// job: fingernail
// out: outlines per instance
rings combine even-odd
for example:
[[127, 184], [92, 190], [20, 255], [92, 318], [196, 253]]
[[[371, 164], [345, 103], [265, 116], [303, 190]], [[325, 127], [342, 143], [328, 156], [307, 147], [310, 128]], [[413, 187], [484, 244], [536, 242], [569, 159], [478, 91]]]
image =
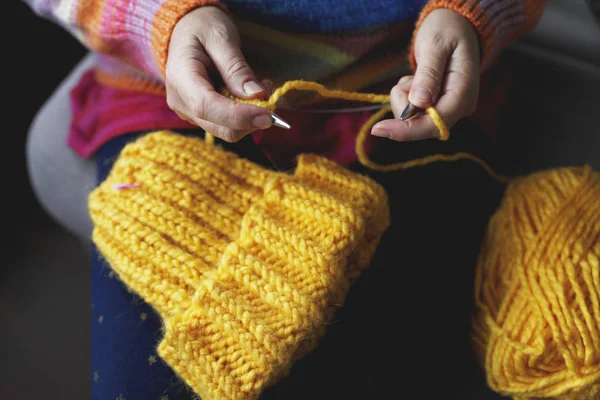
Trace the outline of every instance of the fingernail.
[[429, 104], [431, 102], [432, 98], [430, 91], [426, 89], [422, 88], [416, 88], [412, 93], [412, 99], [421, 102]]
[[380, 128], [374, 128], [371, 132], [372, 135], [375, 136], [388, 138], [390, 136], [388, 131], [384, 129]]
[[266, 114], [262, 114], [253, 118], [252, 123], [255, 128], [264, 129], [269, 128], [272, 124], [273, 123], [273, 119], [270, 115]]
[[243, 84], [243, 89], [246, 95], [253, 95], [261, 92], [264, 91], [264, 88], [256, 82], [254, 81], [250, 81]]

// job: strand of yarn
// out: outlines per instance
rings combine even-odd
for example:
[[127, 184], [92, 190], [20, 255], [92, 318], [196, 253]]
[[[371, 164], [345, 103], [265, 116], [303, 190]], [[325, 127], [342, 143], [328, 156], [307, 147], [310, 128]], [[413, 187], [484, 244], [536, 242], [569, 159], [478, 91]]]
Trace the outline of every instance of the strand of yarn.
[[[369, 169], [385, 172], [401, 170], [438, 162], [453, 162], [461, 160], [471, 160], [478, 164], [493, 178], [503, 183], [509, 182], [511, 178], [498, 174], [482, 159], [472, 154], [461, 152], [450, 155], [438, 154], [432, 155], [422, 158], [391, 164], [379, 164], [371, 160], [364, 149], [365, 142], [373, 125], [384, 117], [387, 113], [391, 112], [391, 107], [387, 105], [372, 116], [361, 128], [357, 136], [355, 149], [359, 162]], [[325, 98], [330, 98], [378, 104], [389, 104], [391, 100], [390, 95], [369, 93], [351, 92], [327, 88], [321, 84], [315, 82], [300, 80], [293, 80], [285, 83], [274, 91], [267, 100], [243, 100], [235, 97], [227, 89], [223, 90], [223, 95], [237, 102], [255, 105], [272, 111], [276, 109], [278, 100], [292, 90], [313, 91]], [[443, 118], [434, 107], [430, 106], [425, 110], [438, 130], [438, 136], [440, 140], [448, 140], [450, 135], [449, 130]], [[212, 144], [214, 141], [214, 136], [206, 132], [206, 142]]]
[[[301, 155], [294, 177], [270, 171], [209, 146], [215, 138], [208, 134], [205, 142], [162, 132], [150, 135], [124, 149], [109, 178], [90, 197], [89, 209], [95, 225], [93, 241], [123, 280], [166, 318], [166, 334], [158, 353], [204, 399], [258, 399], [263, 388], [289, 372], [288, 366], [315, 348], [333, 311], [327, 304], [341, 304], [354, 279], [367, 267], [391, 219], [384, 188], [329, 161], [310, 155]], [[486, 162], [471, 154], [436, 155], [382, 166], [369, 159], [363, 147], [373, 125], [391, 111], [389, 103], [360, 127], [355, 147], [360, 163], [377, 171], [395, 171], [429, 164], [467, 159], [478, 163], [495, 179], [507, 183], [503, 200], [486, 227], [475, 272], [474, 309], [471, 325], [471, 341], [490, 388], [514, 399], [592, 400], [600, 398], [600, 174], [587, 166], [552, 169], [512, 180], [493, 171]], [[313, 90], [326, 97], [387, 104], [390, 96], [329, 90], [313, 82], [291, 81], [281, 87], [266, 101], [245, 101], [273, 110], [279, 98], [291, 90]], [[441, 141], [449, 138], [447, 126], [435, 108], [429, 107], [426, 114], [438, 128]]]
[[371, 103], [376, 104], [385, 104], [390, 102], [390, 95], [378, 94], [355, 92], [351, 92], [327, 88], [323, 85], [312, 81], [296, 80], [288, 81], [274, 91], [267, 100], [240, 100], [231, 95], [226, 89], [222, 94], [234, 100], [254, 105], [272, 110], [276, 109], [277, 101], [289, 92], [294, 91], [310, 91], [315, 92], [325, 98], [338, 99]]
[[[438, 162], [454, 162], [465, 159], [473, 161], [480, 165], [491, 177], [502, 183], [508, 183], [511, 178], [497, 173], [484, 161], [480, 158], [469, 153], [461, 152], [449, 155], [441, 154], [436, 154], [403, 162], [384, 165], [376, 163], [369, 159], [364, 146], [366, 140], [373, 125], [377, 122], [386, 114], [391, 111], [391, 107], [386, 107], [373, 115], [360, 129], [357, 137], [355, 149], [359, 160], [363, 165], [373, 170], [384, 172], [394, 171], [416, 167]], [[449, 135], [447, 127], [442, 118], [434, 107], [428, 107], [427, 112], [440, 132], [440, 137], [443, 141], [444, 134]]]

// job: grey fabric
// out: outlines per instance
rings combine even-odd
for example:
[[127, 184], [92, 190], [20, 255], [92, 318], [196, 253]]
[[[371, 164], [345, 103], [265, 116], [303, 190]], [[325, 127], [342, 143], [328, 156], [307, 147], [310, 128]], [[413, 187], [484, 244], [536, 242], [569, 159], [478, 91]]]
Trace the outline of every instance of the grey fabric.
[[81, 76], [93, 63], [92, 55], [88, 55], [80, 62], [60, 85], [39, 111], [32, 123], [28, 134], [26, 150], [28, 174], [35, 194], [44, 209], [60, 224], [73, 234], [84, 240], [90, 240], [92, 226], [87, 207], [87, 196], [96, 185], [96, 165], [94, 159], [82, 159], [67, 146], [66, 139], [71, 119], [69, 93]]
[[597, 21], [599, 25], [600, 23], [600, 0], [588, 0], [588, 2], [592, 11], [592, 12], [596, 18], [596, 23]]
[[520, 42], [530, 44], [539, 49], [545, 49], [562, 55], [566, 58], [573, 58], [596, 66], [600, 65], [600, 27], [593, 10], [593, 5], [598, 11], [599, 4], [598, 0], [549, 0], [539, 23], [532, 32], [524, 36]]
[[591, 10], [595, 17], [598, 24], [600, 24], [600, 0], [588, 0], [588, 3]]

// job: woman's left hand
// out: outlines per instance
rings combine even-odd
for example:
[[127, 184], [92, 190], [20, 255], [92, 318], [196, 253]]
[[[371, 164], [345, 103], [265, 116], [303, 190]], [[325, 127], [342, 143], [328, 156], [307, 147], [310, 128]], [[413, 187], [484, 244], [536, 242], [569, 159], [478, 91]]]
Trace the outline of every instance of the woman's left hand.
[[415, 38], [414, 51], [417, 67], [414, 75], [403, 77], [391, 91], [391, 104], [395, 118], [381, 121], [372, 128], [372, 135], [384, 137], [399, 141], [413, 141], [439, 137], [439, 132], [429, 117], [418, 117], [403, 121], [399, 119], [409, 101], [414, 105], [423, 109], [433, 105], [442, 117], [449, 128], [460, 119], [473, 113], [477, 106], [479, 91], [480, 67], [479, 63], [480, 59], [479, 40], [476, 32], [471, 23], [459, 13], [448, 9], [438, 9], [433, 11], [425, 18]]

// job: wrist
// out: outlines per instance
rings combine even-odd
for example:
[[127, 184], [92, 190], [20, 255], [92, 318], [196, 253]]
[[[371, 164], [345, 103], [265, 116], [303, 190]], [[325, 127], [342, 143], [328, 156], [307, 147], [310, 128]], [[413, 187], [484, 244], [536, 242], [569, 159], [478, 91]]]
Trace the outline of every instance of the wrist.
[[433, 13], [440, 11], [450, 11], [461, 17], [462, 21], [468, 22], [464, 26], [468, 26], [469, 35], [473, 34], [479, 50], [479, 59], [480, 65], [485, 66], [489, 64], [489, 61], [495, 52], [495, 34], [494, 29], [484, 12], [488, 10], [482, 7], [481, 3], [464, 0], [430, 0], [428, 4], [422, 10], [416, 23], [409, 55], [409, 60], [412, 68], [416, 71], [415, 46], [415, 41], [418, 34], [419, 30], [427, 18]]
[[169, 45], [173, 31], [180, 20], [193, 11], [201, 7], [217, 7], [227, 13], [226, 7], [217, 0], [166, 0], [156, 13], [152, 22], [151, 33], [151, 41], [152, 51], [160, 73], [163, 78], [165, 76], [165, 72], [168, 53]]

